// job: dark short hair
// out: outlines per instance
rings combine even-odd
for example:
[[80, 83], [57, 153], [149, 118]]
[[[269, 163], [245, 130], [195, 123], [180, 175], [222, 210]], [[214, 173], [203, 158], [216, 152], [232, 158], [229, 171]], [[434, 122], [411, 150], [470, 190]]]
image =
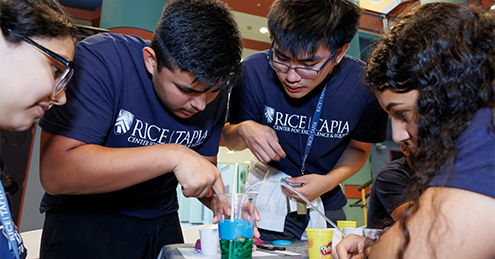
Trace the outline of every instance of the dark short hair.
[[161, 18], [154, 32], [151, 43], [151, 48], [155, 51], [159, 71], [164, 67], [173, 71], [177, 69], [193, 74], [198, 82], [206, 83], [208, 89], [212, 89], [219, 81], [221, 89], [225, 89], [235, 83], [240, 76], [241, 70], [242, 40], [236, 23], [227, 5], [219, 0], [171, 0], [165, 7]]
[[349, 1], [345, 0], [276, 0], [272, 6], [268, 16], [268, 26], [271, 40], [276, 42], [282, 49], [289, 50], [294, 56], [301, 52], [308, 53], [314, 53], [320, 44], [324, 44], [330, 51], [334, 52], [352, 40], [358, 29], [359, 21], [361, 14], [361, 9]]
[[56, 0], [1, 0], [0, 23], [2, 32], [5, 39], [12, 43], [19, 43], [25, 37], [58, 38], [61, 37], [70, 37], [76, 42], [77, 27], [61, 5]]

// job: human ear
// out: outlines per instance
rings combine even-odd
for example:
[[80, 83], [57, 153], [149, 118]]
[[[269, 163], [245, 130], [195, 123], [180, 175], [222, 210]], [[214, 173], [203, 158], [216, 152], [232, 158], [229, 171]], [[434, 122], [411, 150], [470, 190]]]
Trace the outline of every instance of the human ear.
[[153, 76], [156, 70], [156, 66], [158, 65], [156, 61], [156, 57], [155, 53], [153, 49], [149, 47], [145, 47], [144, 49], [143, 47], [143, 56], [146, 68], [148, 72]]
[[408, 157], [411, 155], [409, 148], [408, 148], [406, 143], [404, 142], [403, 141], [400, 145], [402, 151], [405, 156]]
[[344, 56], [346, 52], [349, 48], [349, 44], [345, 44], [345, 45], [338, 49], [337, 51], [337, 55], [335, 61], [336, 64], [340, 63], [340, 62]]

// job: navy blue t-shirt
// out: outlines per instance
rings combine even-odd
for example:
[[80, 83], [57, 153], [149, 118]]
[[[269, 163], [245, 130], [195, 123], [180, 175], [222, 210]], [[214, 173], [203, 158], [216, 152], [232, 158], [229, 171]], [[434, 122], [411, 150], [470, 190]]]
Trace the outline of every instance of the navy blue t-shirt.
[[393, 220], [391, 216], [392, 212], [398, 207], [406, 202], [406, 192], [409, 183], [414, 174], [407, 162], [406, 158], [400, 158], [402, 159], [397, 159], [387, 164], [381, 168], [373, 180], [368, 207], [367, 228], [378, 228], [380, 223]]
[[[135, 36], [103, 33], [88, 37], [77, 45], [74, 58], [75, 73], [66, 92], [68, 102], [63, 106], [54, 107], [48, 111], [40, 122], [40, 126], [49, 132], [75, 139], [86, 143], [115, 148], [138, 147], [158, 144], [175, 143], [184, 145], [204, 156], [217, 156], [220, 138], [225, 119], [227, 100], [227, 90], [221, 91], [215, 99], [204, 110], [187, 119], [178, 118], [163, 105], [155, 93], [150, 75], [146, 69], [143, 57], [143, 47], [149, 47], [150, 43]], [[53, 196], [45, 193], [40, 210], [44, 212], [51, 209], [58, 210], [96, 210], [109, 211], [141, 218], [154, 218], [175, 212], [178, 208], [176, 189], [178, 183], [173, 173], [166, 174], [119, 191], [95, 195], [63, 195]]]
[[483, 108], [476, 113], [470, 122], [468, 127], [459, 138], [456, 144], [458, 153], [452, 166], [448, 163], [441, 168], [428, 186], [452, 187], [475, 192], [495, 198], [495, 142], [494, 121], [492, 110], [488, 108]]
[[[232, 89], [229, 110], [229, 122], [235, 124], [243, 121], [250, 120], [269, 126], [276, 131], [279, 141], [287, 156], [278, 162], [270, 162], [269, 165], [276, 168], [293, 177], [301, 176], [301, 155], [304, 151], [309, 133], [311, 121], [322, 89], [327, 85], [325, 97], [321, 115], [314, 140], [306, 162], [306, 169], [307, 173], [326, 174], [331, 171], [347, 146], [351, 139], [358, 141], [371, 143], [384, 141], [386, 137], [387, 115], [381, 108], [373, 94], [368, 91], [363, 84], [364, 62], [346, 55], [323, 82], [304, 97], [297, 99], [292, 98], [287, 95], [274, 70], [270, 67], [267, 59], [268, 51], [263, 51], [251, 55], [244, 60], [244, 69], [240, 83]], [[340, 187], [338, 186], [322, 196], [326, 211], [342, 208], [347, 201]]]

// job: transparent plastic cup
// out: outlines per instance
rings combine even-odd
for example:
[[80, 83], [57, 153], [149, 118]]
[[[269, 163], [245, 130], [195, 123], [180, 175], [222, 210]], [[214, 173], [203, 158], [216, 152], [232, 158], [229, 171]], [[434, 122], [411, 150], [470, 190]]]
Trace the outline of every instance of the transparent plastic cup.
[[[221, 259], [252, 259], [253, 238], [254, 222], [256, 194], [254, 193], [245, 193], [227, 194], [223, 193], [214, 195], [216, 203], [216, 209], [219, 220], [218, 226], [219, 232]], [[232, 202], [234, 203], [232, 207]]]

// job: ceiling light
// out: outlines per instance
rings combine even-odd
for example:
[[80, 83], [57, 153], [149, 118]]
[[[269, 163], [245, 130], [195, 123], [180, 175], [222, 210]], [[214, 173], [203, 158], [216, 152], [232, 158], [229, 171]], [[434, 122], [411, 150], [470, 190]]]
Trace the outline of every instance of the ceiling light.
[[495, 10], [495, 4], [493, 5], [492, 5], [490, 9]]
[[261, 27], [260, 29], [260, 33], [263, 33], [264, 34], [268, 32], [268, 29], [265, 27]]

